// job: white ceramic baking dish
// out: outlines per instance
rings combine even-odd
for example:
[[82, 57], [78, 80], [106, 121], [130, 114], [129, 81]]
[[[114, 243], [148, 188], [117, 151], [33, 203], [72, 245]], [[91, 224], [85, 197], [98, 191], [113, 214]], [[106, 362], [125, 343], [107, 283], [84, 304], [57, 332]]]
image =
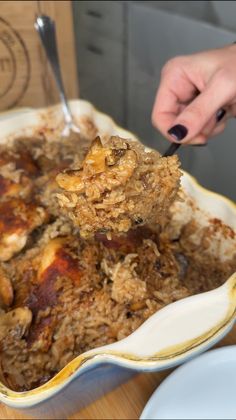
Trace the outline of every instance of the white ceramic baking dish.
[[[155, 314], [136, 331], [125, 339], [113, 344], [87, 352], [77, 357], [61, 370], [55, 377], [45, 384], [33, 390], [19, 393], [8, 389], [4, 384], [0, 382], [0, 401], [10, 406], [20, 409], [27, 409], [29, 414], [37, 417], [44, 415], [48, 418], [60, 415], [66, 416], [115, 386], [129, 377], [131, 372], [144, 371], [155, 371], [168, 368], [181, 363], [214, 345], [218, 341], [229, 331], [234, 322], [236, 303], [236, 276], [232, 276], [224, 285], [214, 291], [181, 300], [166, 307]], [[234, 203], [220, 195], [210, 192], [203, 188], [188, 174], [184, 173], [182, 180], [182, 188], [197, 204], [201, 211], [195, 209], [187, 202], [177, 203], [173, 209], [173, 218], [177, 221], [177, 226], [187, 222], [194, 211], [194, 217], [204, 226], [208, 221], [209, 217], [220, 219], [236, 231], [236, 207]], [[42, 131], [49, 137], [55, 138], [61, 131], [63, 123], [60, 105], [49, 108], [38, 110], [24, 109], [6, 113], [0, 116], [0, 143], [12, 142], [11, 140], [22, 135], [33, 136]], [[70, 101], [73, 115], [82, 132], [92, 138], [97, 134], [104, 138], [114, 134], [132, 140], [136, 137], [129, 132], [117, 126], [111, 118], [97, 111], [90, 103], [80, 100]], [[221, 241], [216, 240], [212, 245], [212, 252], [220, 252], [222, 259], [226, 259], [236, 251], [236, 240], [230, 235]]]

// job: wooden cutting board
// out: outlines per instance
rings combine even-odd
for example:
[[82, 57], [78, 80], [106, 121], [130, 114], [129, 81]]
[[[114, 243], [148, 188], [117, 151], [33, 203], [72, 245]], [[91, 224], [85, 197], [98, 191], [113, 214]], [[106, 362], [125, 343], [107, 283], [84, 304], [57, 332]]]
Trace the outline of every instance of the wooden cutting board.
[[46, 14], [50, 16], [55, 20], [57, 28], [57, 39], [64, 83], [67, 94], [69, 98], [74, 98], [78, 97], [77, 71], [76, 67], [74, 34], [72, 14], [71, 1], [0, 1], [0, 111], [20, 106], [39, 107], [46, 106], [59, 101], [59, 98], [53, 77], [40, 43], [39, 37], [34, 28], [35, 15], [40, 14]]
[[[151, 395], [164, 378], [170, 374], [171, 370], [154, 373], [143, 373], [136, 376], [129, 381], [88, 406], [79, 412], [75, 413], [73, 416], [67, 417], [66, 412], [61, 412], [61, 419], [138, 419], [143, 409]], [[0, 419], [26, 419], [30, 418], [17, 411], [0, 404]], [[236, 344], [236, 324], [231, 331], [216, 347], [223, 347], [221, 346]]]

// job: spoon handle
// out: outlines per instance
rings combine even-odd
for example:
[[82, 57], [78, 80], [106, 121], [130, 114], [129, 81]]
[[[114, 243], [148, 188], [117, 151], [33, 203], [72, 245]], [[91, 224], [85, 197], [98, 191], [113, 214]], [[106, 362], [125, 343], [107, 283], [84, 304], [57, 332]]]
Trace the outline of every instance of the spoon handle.
[[37, 16], [35, 23], [35, 28], [39, 34], [40, 38], [53, 72], [59, 91], [60, 96], [62, 103], [65, 119], [68, 124], [72, 124], [72, 117], [71, 112], [69, 108], [65, 93], [61, 72], [58, 53], [56, 37], [56, 30], [55, 23], [49, 16], [43, 15], [39, 15], [41, 16]]
[[181, 145], [182, 144], [172, 143], [167, 149], [163, 155], [163, 157], [165, 157], [172, 156], [177, 150]]

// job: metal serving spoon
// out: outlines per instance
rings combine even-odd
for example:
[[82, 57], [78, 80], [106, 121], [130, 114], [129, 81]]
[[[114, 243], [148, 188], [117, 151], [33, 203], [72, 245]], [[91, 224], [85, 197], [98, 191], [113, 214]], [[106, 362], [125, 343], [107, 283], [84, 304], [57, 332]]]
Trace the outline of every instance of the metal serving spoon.
[[62, 134], [62, 136], [69, 136], [70, 132], [74, 132], [79, 133], [80, 131], [79, 127], [75, 125], [72, 115], [71, 111], [68, 104], [63, 83], [60, 66], [56, 38], [56, 28], [55, 23], [49, 16], [41, 15], [37, 17], [34, 26], [38, 33], [40, 38], [46, 54], [51, 66], [55, 79], [58, 88], [61, 101], [65, 124]]

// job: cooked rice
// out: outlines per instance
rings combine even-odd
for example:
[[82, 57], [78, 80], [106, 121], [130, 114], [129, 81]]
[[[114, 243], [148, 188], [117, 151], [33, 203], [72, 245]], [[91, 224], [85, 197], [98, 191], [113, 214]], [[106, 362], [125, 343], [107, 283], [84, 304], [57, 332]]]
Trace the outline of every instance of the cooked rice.
[[71, 167], [57, 176], [57, 181], [62, 190], [57, 196], [61, 206], [72, 220], [75, 225], [79, 227], [81, 236], [88, 237], [99, 231], [105, 232], [108, 236], [112, 233], [126, 232], [134, 227], [146, 224], [159, 224], [176, 198], [179, 190], [181, 173], [177, 156], [163, 158], [157, 151], [146, 151], [144, 146], [137, 142], [129, 141], [113, 136], [102, 145], [100, 137], [96, 138], [79, 168]]
[[[27, 232], [27, 240], [22, 251], [13, 251], [11, 258], [0, 264], [0, 342], [1, 374], [7, 386], [18, 391], [30, 390], [46, 382], [76, 356], [87, 350], [114, 342], [127, 336], [140, 326], [145, 320], [158, 310], [170, 303], [196, 293], [212, 290], [222, 284], [236, 269], [236, 254], [231, 253], [222, 260], [220, 244], [229, 239], [235, 242], [235, 233], [221, 222], [215, 219], [207, 221], [207, 226], [203, 226], [192, 216], [178, 224], [171, 213], [166, 214], [165, 222], [154, 226], [141, 226], [130, 230], [124, 235], [113, 235], [109, 241], [105, 234], [100, 233], [88, 240], [81, 238], [78, 230], [60, 210], [57, 205], [56, 194], [60, 193], [55, 181], [56, 174], [69, 164], [77, 168], [87, 153], [89, 142], [77, 143], [67, 141], [60, 147], [60, 142], [40, 139], [21, 139], [13, 145], [12, 155], [26, 149], [37, 169], [33, 174], [26, 167], [22, 168], [22, 175], [14, 177], [14, 158], [8, 174], [5, 167], [1, 173], [1, 166], [6, 165], [6, 160], [0, 160], [0, 173], [2, 177], [18, 185], [18, 192], [22, 186], [22, 176], [29, 180], [31, 187], [25, 193], [25, 204], [46, 207], [48, 218]], [[6, 203], [10, 198], [5, 189], [0, 198], [1, 203]], [[17, 211], [15, 195], [11, 200]], [[179, 171], [174, 158], [173, 163], [175, 171]], [[148, 158], [154, 159], [151, 153]]]

